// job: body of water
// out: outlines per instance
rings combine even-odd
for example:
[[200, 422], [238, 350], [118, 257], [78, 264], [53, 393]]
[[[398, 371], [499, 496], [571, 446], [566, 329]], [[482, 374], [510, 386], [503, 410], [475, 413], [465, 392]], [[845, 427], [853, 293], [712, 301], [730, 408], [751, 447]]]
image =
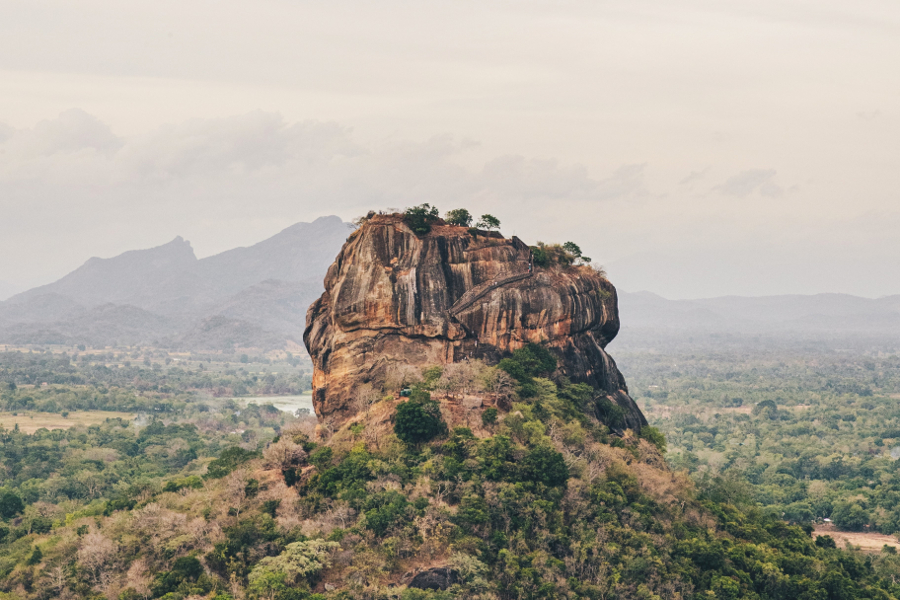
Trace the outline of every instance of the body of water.
[[311, 415], [315, 414], [313, 408], [311, 393], [299, 394], [301, 395], [285, 396], [243, 397], [233, 399], [244, 405], [254, 403], [259, 405], [270, 404], [282, 411], [294, 414], [297, 409], [308, 409]]

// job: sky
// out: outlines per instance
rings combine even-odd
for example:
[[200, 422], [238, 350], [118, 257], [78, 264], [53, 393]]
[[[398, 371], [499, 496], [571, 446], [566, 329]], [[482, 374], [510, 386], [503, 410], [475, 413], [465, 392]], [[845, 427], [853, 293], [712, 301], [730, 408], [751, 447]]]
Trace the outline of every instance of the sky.
[[370, 209], [401, 208], [427, 202], [446, 210], [459, 207], [499, 217], [503, 232], [530, 242], [576, 241], [623, 291], [649, 290], [670, 298], [836, 292], [873, 297], [900, 293], [900, 2], [884, 1], [787, 0], [393, 1], [213, 1], [7, 0], [0, 2], [0, 297], [55, 280], [94, 256], [107, 257], [185, 237], [200, 257], [263, 240], [293, 223], [335, 213], [348, 221]]

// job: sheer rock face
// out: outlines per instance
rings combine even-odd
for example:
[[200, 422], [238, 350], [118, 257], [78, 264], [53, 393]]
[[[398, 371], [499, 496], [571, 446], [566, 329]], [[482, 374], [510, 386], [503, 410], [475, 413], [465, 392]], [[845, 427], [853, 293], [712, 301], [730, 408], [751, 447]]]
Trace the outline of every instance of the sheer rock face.
[[401, 215], [376, 215], [351, 235], [325, 277], [325, 293], [309, 307], [304, 340], [314, 364], [313, 401], [317, 415], [341, 423], [354, 414], [353, 400], [357, 386], [370, 382], [379, 383], [391, 362], [421, 366], [480, 358], [491, 364], [530, 342], [545, 344], [559, 359], [558, 373], [575, 382], [587, 382], [625, 410], [625, 426], [638, 430], [647, 421], [628, 394], [624, 378], [604, 349], [619, 330], [616, 289], [596, 271], [581, 266], [561, 270], [530, 268], [531, 250], [517, 238], [506, 239], [495, 233], [470, 234], [467, 228], [438, 224], [427, 235], [417, 236], [404, 222]]

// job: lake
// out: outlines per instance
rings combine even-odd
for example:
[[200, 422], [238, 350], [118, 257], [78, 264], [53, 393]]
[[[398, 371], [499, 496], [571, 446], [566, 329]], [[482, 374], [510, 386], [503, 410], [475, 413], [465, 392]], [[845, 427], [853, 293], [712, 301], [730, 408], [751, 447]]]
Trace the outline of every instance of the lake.
[[299, 394], [301, 395], [283, 396], [246, 397], [234, 398], [235, 401], [245, 405], [253, 403], [260, 405], [270, 404], [282, 411], [294, 414], [296, 410], [301, 408], [308, 409], [311, 415], [315, 414], [313, 408], [311, 393]]

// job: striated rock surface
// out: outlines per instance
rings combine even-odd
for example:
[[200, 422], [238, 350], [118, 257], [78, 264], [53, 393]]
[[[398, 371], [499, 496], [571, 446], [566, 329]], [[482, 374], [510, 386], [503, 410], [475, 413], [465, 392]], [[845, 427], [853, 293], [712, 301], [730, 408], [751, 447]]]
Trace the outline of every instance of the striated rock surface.
[[381, 381], [390, 362], [420, 365], [455, 362], [478, 357], [492, 364], [530, 342], [545, 344], [559, 359], [558, 373], [575, 382], [586, 382], [625, 411], [625, 426], [639, 430], [647, 421], [628, 394], [624, 378], [604, 349], [619, 331], [616, 290], [602, 275], [587, 267], [560, 269], [530, 268], [531, 250], [516, 237], [507, 239], [496, 233], [471, 234], [467, 228], [438, 224], [427, 235], [417, 236], [404, 222], [402, 215], [376, 215], [351, 235], [327, 273], [324, 294], [309, 307], [304, 340], [314, 364], [313, 401], [317, 416], [341, 422], [353, 415], [354, 390], [361, 384]]

